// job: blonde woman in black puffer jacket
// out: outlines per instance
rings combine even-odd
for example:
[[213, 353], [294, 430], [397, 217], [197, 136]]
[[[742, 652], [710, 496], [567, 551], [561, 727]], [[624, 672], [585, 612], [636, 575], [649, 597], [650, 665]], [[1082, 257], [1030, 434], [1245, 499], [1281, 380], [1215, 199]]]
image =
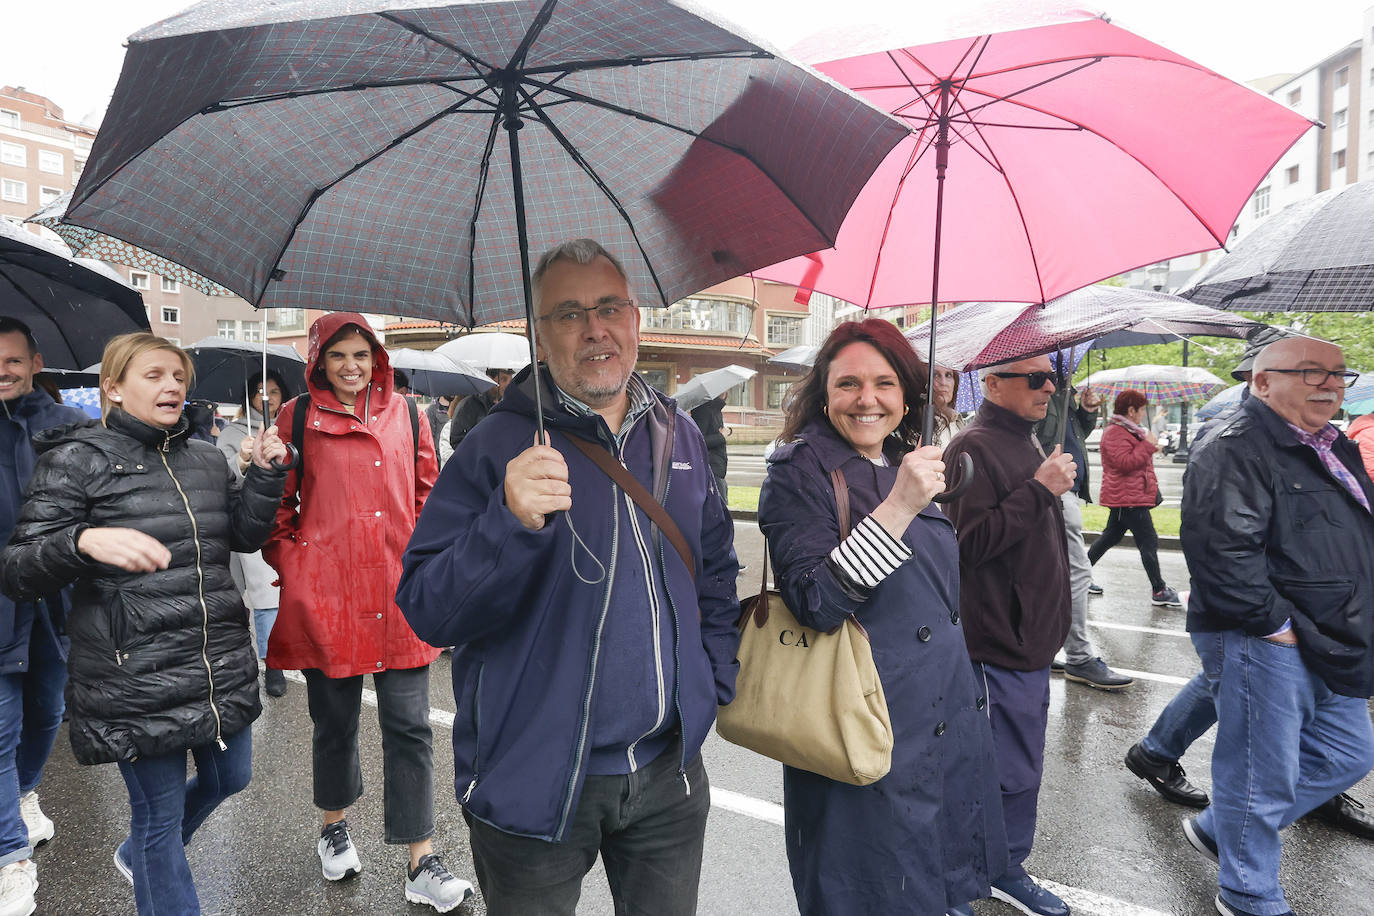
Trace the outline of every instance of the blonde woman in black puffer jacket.
[[[189, 357], [179, 347], [150, 334], [129, 334], [110, 341], [101, 364], [103, 419], [51, 430], [34, 440], [40, 455], [13, 537], [0, 558], [0, 589], [15, 599], [73, 585], [72, 609], [68, 619], [70, 732], [75, 756], [84, 764], [117, 762], [130, 793], [131, 834], [115, 851], [115, 865], [134, 885], [139, 913], [151, 912], [154, 892], [158, 913], [199, 914], [197, 896], [182, 846], [223, 799], [247, 786], [251, 771], [251, 724], [261, 711], [256, 685], [257, 663], [245, 608], [229, 572], [229, 551], [255, 551], [270, 532], [286, 473], [269, 465], [288, 453], [273, 429], [261, 436], [241, 487], [213, 444], [192, 440], [182, 410], [193, 373]], [[196, 764], [196, 775], [186, 780], [186, 751]]]

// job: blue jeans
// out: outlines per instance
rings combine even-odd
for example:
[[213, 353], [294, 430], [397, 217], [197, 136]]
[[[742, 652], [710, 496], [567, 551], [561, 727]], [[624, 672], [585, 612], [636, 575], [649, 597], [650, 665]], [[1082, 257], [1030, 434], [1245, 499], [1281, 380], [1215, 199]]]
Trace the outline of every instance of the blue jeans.
[[1222, 641], [1222, 633], [1195, 633], [1192, 638], [1205, 668], [1186, 684], [1162, 711], [1147, 735], [1140, 743], [1143, 749], [1150, 755], [1161, 760], [1174, 761], [1180, 760], [1192, 744], [1217, 722], [1215, 703], [1207, 676], [1208, 657], [1214, 657], [1213, 670], [1219, 670]]
[[0, 866], [29, 858], [32, 854], [25, 825], [20, 815], [19, 800], [22, 795], [36, 789], [61, 724], [67, 669], [62, 650], [53, 631], [44, 620], [35, 619], [29, 644], [28, 671], [0, 676]]
[[269, 637], [278, 614], [278, 608], [272, 608], [257, 608], [253, 609], [254, 627], [257, 650], [259, 659], [266, 659]]
[[1361, 779], [1374, 765], [1374, 735], [1367, 700], [1334, 694], [1321, 679], [1307, 670], [1297, 647], [1278, 644], [1235, 630], [1216, 634], [1194, 634], [1195, 645], [1202, 637], [1221, 636], [1221, 653], [1208, 652], [1205, 643], [1197, 646], [1213, 686], [1218, 718], [1218, 730], [1212, 762], [1213, 804], [1198, 817], [1199, 826], [1217, 842], [1221, 861], [1219, 875], [1220, 895], [1227, 904], [1258, 915], [1280, 914], [1290, 910], [1279, 882], [1281, 843], [1278, 831]]
[[211, 743], [190, 749], [197, 773], [188, 780], [185, 750], [118, 763], [130, 795], [131, 811], [130, 835], [119, 848], [133, 872], [137, 912], [143, 916], [188, 916], [201, 913], [184, 847], [199, 826], [219, 804], [248, 785], [251, 775], [251, 728], [244, 728], [237, 734], [224, 737], [225, 751]]

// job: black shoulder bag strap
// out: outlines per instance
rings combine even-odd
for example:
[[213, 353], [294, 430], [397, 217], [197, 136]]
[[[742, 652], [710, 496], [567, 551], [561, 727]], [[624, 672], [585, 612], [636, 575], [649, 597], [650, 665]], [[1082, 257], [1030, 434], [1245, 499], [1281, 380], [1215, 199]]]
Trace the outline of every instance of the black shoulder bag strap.
[[594, 443], [573, 435], [566, 435], [570, 442], [592, 461], [631, 497], [667, 537], [681, 557], [695, 582], [695, 563], [694, 556], [683, 534], [666, 510], [650, 493], [610, 452], [598, 443]]

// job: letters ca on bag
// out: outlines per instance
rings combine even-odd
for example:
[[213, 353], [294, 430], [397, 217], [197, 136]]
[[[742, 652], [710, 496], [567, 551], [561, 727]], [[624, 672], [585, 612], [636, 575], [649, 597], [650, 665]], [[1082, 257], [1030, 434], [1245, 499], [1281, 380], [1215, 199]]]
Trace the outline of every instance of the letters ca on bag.
[[[810, 642], [807, 629], [799, 629], [795, 630], [783, 628], [779, 634], [779, 641], [781, 645], [790, 647], [801, 648], [810, 648]], [[814, 632], [810, 638], [814, 640]]]

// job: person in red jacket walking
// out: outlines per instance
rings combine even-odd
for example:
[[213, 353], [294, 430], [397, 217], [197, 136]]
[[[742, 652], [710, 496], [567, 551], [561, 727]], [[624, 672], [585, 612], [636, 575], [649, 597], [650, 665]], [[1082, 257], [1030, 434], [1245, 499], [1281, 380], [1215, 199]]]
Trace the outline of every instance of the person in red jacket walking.
[[264, 558], [280, 574], [280, 608], [268, 646], [268, 667], [304, 672], [313, 727], [313, 803], [323, 811], [323, 827], [317, 848], [324, 877], [332, 882], [358, 874], [362, 868], [344, 814], [363, 792], [357, 738], [364, 674], [373, 674], [383, 749], [385, 843], [409, 845], [409, 866], [404, 887], [405, 899], [448, 912], [473, 893], [471, 885], [452, 876], [434, 853], [432, 733], [429, 722], [429, 665], [440, 652], [418, 639], [394, 602], [404, 550], [438, 471], [429, 423], [420, 421], [412, 403], [396, 392], [388, 355], [361, 314], [341, 312], [320, 317], [309, 330], [307, 396], [284, 404], [276, 423], [300, 454], [300, 465], [289, 474], [272, 536], [263, 549]]
[[1150, 512], [1161, 500], [1153, 464], [1154, 453], [1158, 450], [1158, 438], [1145, 427], [1146, 397], [1141, 391], [1131, 389], [1118, 394], [1114, 403], [1114, 413], [1103, 433], [1099, 446], [1103, 473], [1099, 502], [1110, 509], [1107, 524], [1088, 552], [1090, 562], [1095, 565], [1102, 555], [1121, 541], [1128, 530], [1132, 533], [1152, 590], [1153, 605], [1181, 608], [1182, 604], [1176, 591], [1167, 585], [1162, 577], [1157, 555], [1158, 539]]

